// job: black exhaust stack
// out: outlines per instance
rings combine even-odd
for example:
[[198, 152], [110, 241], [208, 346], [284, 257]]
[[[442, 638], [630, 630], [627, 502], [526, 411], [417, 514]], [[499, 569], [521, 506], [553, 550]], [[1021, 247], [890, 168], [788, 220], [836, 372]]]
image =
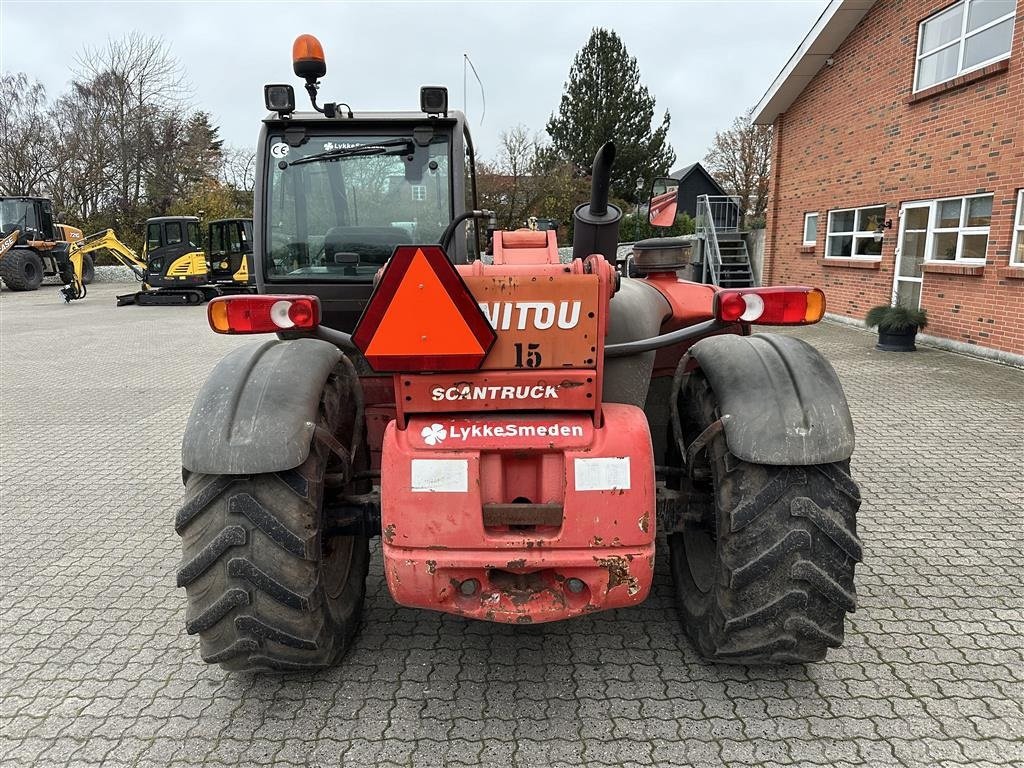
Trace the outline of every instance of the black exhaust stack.
[[619, 225], [623, 212], [616, 206], [608, 202], [611, 166], [615, 156], [615, 144], [609, 141], [598, 150], [593, 163], [591, 197], [589, 204], [584, 204], [577, 207], [574, 212], [573, 258], [583, 259], [591, 254], [598, 253], [611, 263], [615, 264], [619, 235]]

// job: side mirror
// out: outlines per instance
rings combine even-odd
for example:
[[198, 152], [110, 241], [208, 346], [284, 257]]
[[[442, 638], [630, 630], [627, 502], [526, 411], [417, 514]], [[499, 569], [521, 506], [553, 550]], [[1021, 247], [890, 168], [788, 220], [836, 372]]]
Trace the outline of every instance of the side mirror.
[[651, 225], [657, 227], [671, 227], [675, 221], [678, 204], [678, 194], [679, 180], [667, 177], [654, 179], [648, 205], [648, 218]]

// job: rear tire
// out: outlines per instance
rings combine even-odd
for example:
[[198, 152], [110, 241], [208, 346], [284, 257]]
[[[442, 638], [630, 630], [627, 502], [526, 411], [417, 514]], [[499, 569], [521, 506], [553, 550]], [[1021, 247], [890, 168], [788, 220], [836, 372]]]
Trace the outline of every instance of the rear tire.
[[[671, 567], [682, 624], [701, 654], [712, 661], [749, 664], [787, 664], [823, 660], [828, 648], [842, 645], [845, 614], [855, 610], [854, 565], [862, 559], [862, 547], [856, 535], [856, 513], [860, 504], [859, 490], [849, 473], [849, 461], [803, 467], [758, 465], [740, 460], [728, 451], [723, 433], [717, 433], [697, 455], [690, 475], [684, 476], [681, 487], [691, 506], [687, 519], [700, 519], [669, 535]], [[716, 400], [703, 374], [691, 373], [680, 397], [680, 417], [687, 446], [720, 416]]]
[[83, 257], [82, 272], [82, 282], [84, 285], [88, 285], [92, 283], [95, 277], [95, 266], [92, 257], [88, 254]]
[[[190, 475], [187, 480], [185, 500], [176, 518], [176, 529], [183, 539], [183, 558], [176, 582], [187, 590], [186, 632], [199, 635], [203, 660], [231, 670], [273, 669], [284, 670], [319, 669], [335, 663], [346, 652], [359, 626], [369, 559], [367, 537], [323, 536], [324, 474], [364, 470], [369, 462], [365, 440], [350, 467], [314, 438], [307, 461], [293, 470], [250, 476]], [[321, 399], [319, 424], [348, 447], [355, 429], [363, 430], [350, 406], [352, 386], [359, 386], [340, 365], [327, 381]]]
[[43, 262], [33, 250], [19, 248], [10, 250], [0, 260], [0, 277], [9, 289], [13, 291], [33, 291], [38, 289], [42, 282], [44, 274]]

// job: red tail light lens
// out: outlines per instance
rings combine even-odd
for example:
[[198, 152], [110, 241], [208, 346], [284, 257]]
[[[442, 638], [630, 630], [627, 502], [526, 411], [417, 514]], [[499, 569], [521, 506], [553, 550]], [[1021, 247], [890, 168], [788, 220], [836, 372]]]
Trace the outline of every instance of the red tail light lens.
[[220, 297], [212, 300], [208, 306], [208, 318], [210, 326], [215, 332], [226, 334], [272, 333], [290, 330], [311, 330], [320, 324], [320, 302], [315, 296], [261, 295], [253, 296]]
[[821, 289], [799, 286], [780, 286], [766, 288], [726, 289], [716, 293], [714, 301], [714, 312], [716, 319], [727, 322], [741, 322], [768, 325], [801, 325], [817, 323], [822, 319], [825, 309], [825, 298]]

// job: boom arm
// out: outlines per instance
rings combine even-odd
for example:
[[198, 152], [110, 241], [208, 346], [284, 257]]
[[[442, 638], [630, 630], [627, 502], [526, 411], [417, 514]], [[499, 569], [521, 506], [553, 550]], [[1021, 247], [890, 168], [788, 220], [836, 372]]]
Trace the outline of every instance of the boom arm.
[[72, 244], [68, 253], [75, 271], [76, 277], [81, 281], [84, 255], [99, 250], [106, 250], [125, 266], [129, 268], [140, 281], [144, 279], [146, 270], [146, 263], [140, 259], [134, 251], [117, 238], [112, 229], [107, 229], [88, 236], [79, 241]]
[[122, 264], [130, 269], [140, 282], [144, 281], [147, 264], [139, 258], [135, 251], [118, 239], [112, 229], [107, 229], [88, 236], [71, 244], [67, 253], [73, 272], [73, 278], [63, 292], [67, 301], [83, 298], [85, 294], [82, 278], [83, 274], [84, 256], [95, 251], [105, 250]]

